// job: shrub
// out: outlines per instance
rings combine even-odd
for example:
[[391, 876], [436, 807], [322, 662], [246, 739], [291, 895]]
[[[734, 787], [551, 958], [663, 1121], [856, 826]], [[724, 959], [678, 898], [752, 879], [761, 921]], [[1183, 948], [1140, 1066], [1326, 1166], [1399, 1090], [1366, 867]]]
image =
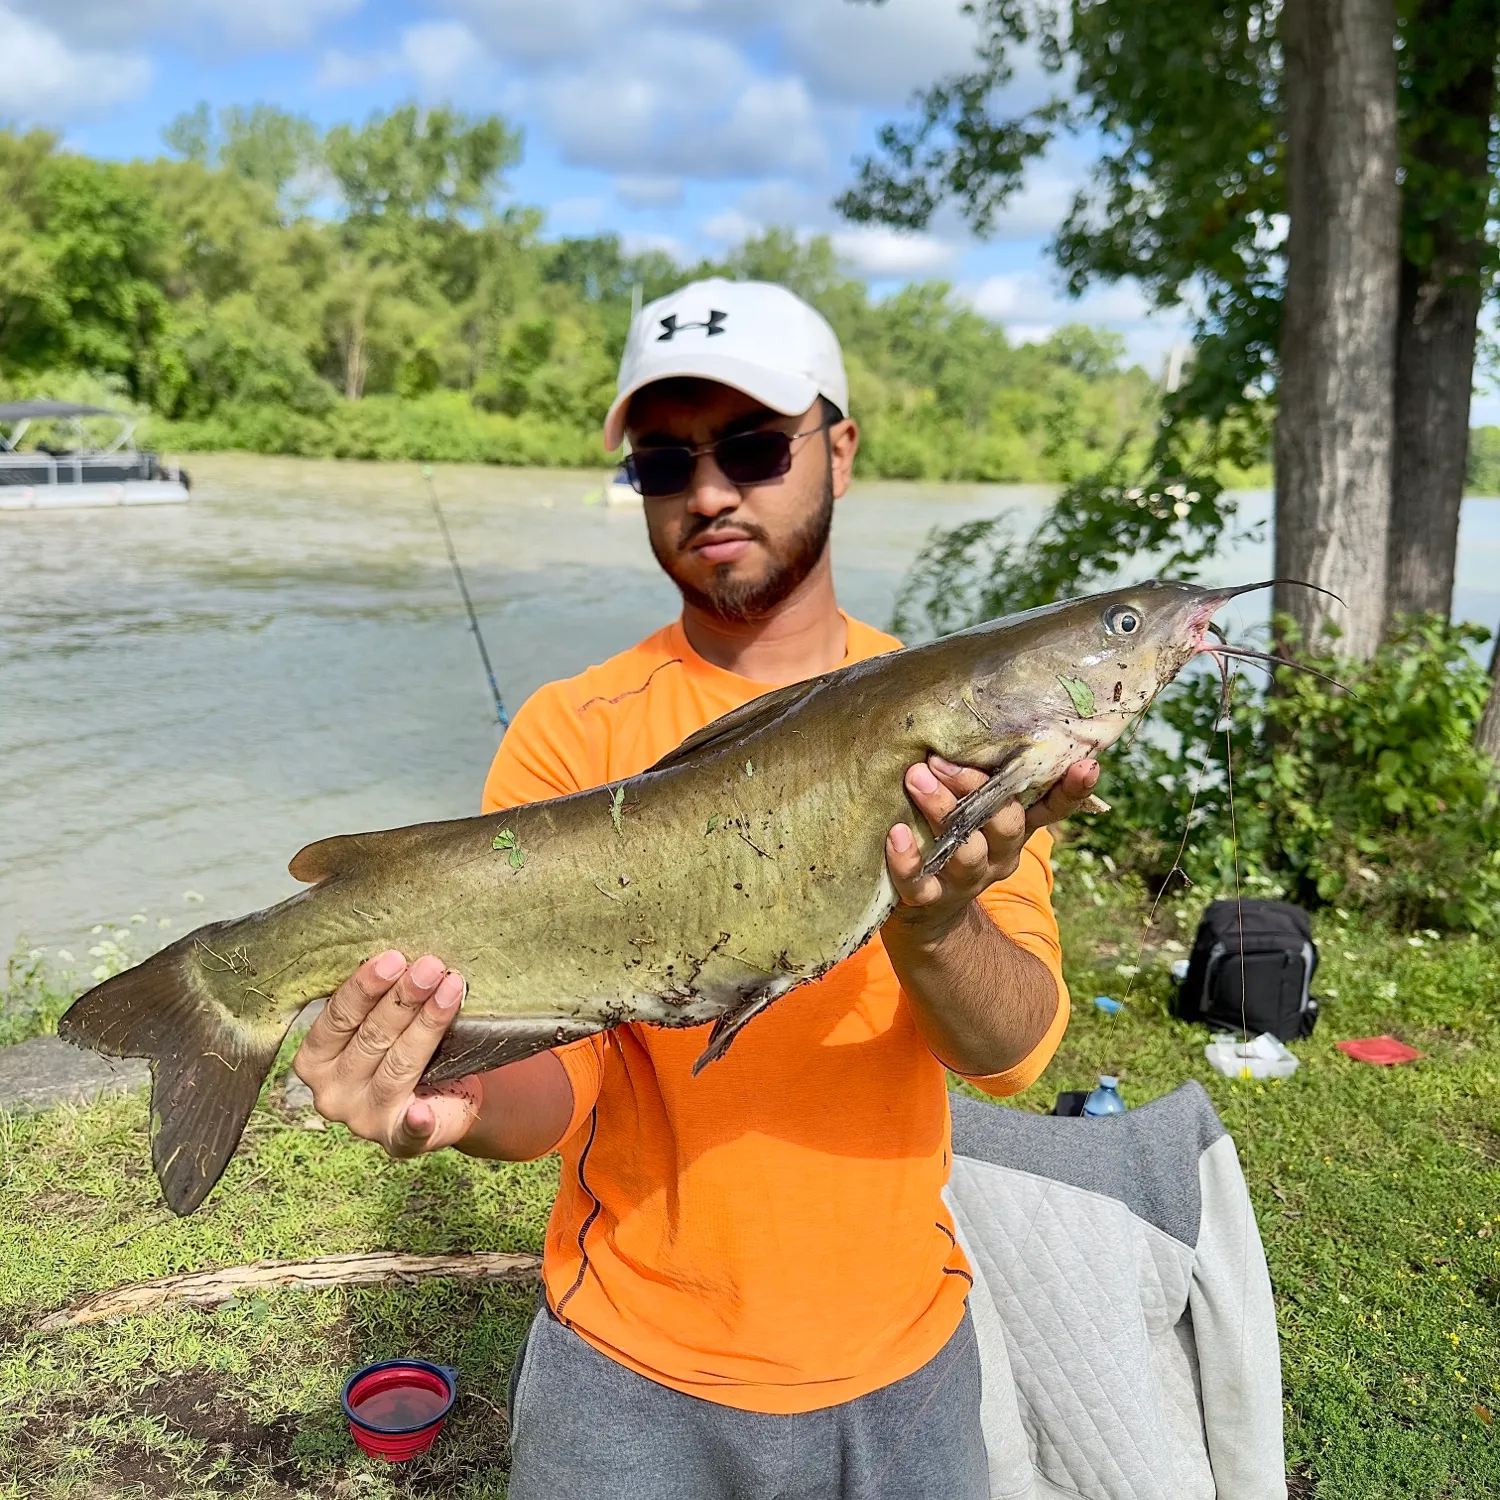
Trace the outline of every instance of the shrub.
[[1403, 926], [1500, 932], [1500, 806], [1493, 766], [1472, 742], [1490, 680], [1469, 649], [1487, 639], [1487, 631], [1427, 617], [1409, 619], [1368, 664], [1315, 656], [1306, 663], [1348, 684], [1352, 694], [1289, 668], [1278, 669], [1276, 691], [1266, 695], [1237, 681], [1226, 716], [1218, 678], [1194, 672], [1165, 693], [1153, 712], [1154, 726], [1110, 759], [1106, 795], [1114, 811], [1080, 826], [1079, 841], [1161, 886], [1178, 860], [1187, 879], [1225, 892], [1234, 886], [1236, 861], [1246, 891], [1359, 910]]

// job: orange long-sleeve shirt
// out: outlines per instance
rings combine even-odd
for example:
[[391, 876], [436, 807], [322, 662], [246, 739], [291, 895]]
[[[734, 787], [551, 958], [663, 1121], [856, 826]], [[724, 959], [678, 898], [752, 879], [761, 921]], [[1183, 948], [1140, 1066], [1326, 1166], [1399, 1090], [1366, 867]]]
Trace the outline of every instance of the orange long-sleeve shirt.
[[[909, 1375], [942, 1348], [961, 1318], [970, 1274], [940, 1195], [949, 1167], [949, 1121], [944, 1069], [922, 1040], [879, 938], [819, 979], [794, 990], [746, 1027], [721, 1061], [692, 1078], [708, 1027], [671, 1030], [631, 1024], [558, 1050], [575, 1097], [544, 1254], [545, 1291], [554, 1313], [600, 1351], [658, 1383], [730, 1406], [771, 1413], [804, 1412], [846, 1401]], [[710, 721], [770, 689], [708, 663], [692, 649], [679, 621], [599, 666], [539, 690], [520, 709], [493, 763], [483, 792], [486, 812], [590, 788], [640, 772]], [[1043, 1041], [1015, 1069], [974, 1082], [993, 1094], [1017, 1093], [1036, 1079], [1056, 1049], [1068, 1015], [1057, 928], [1051, 906], [1050, 837], [1044, 830], [1028, 841], [1018, 872], [983, 895], [983, 905], [1002, 930], [1045, 963], [1057, 981], [1059, 1009]], [[898, 647], [896, 640], [849, 618], [845, 664]]]

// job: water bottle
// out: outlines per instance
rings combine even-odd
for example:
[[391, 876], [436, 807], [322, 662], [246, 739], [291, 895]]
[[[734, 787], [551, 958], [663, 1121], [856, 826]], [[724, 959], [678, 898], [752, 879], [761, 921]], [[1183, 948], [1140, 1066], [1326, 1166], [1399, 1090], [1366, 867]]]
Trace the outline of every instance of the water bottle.
[[1126, 1106], [1118, 1091], [1118, 1080], [1116, 1076], [1100, 1075], [1097, 1088], [1090, 1092], [1083, 1106], [1083, 1114], [1087, 1117], [1099, 1117], [1119, 1114], [1126, 1111]]

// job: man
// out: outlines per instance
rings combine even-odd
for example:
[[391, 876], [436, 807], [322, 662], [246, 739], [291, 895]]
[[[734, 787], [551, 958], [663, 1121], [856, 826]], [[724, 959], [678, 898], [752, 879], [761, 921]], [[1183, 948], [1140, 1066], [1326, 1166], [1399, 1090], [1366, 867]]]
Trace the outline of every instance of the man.
[[[295, 1062], [323, 1113], [402, 1157], [451, 1145], [476, 1156], [527, 1160], [559, 1147], [563, 1171], [544, 1252], [545, 1297], [513, 1382], [513, 1500], [611, 1493], [651, 1499], [790, 1496], [967, 1500], [988, 1494], [974, 1337], [964, 1306], [970, 1276], [941, 1197], [949, 1156], [945, 1066], [1001, 1096], [1028, 1086], [1048, 1062], [1067, 1019], [1045, 829], [1089, 796], [1099, 768], [1085, 761], [1029, 812], [1008, 804], [937, 875], [925, 877], [911, 827], [891, 829], [885, 857], [900, 903], [874, 943], [755, 1019], [721, 1061], [692, 1078], [705, 1033], [627, 1026], [435, 1091], [416, 1088], [421, 1071], [460, 1005], [464, 982], [434, 958], [385, 953], [361, 966], [312, 1027]], [[772, 689], [896, 647], [896, 641], [842, 614], [835, 601], [828, 544], [833, 504], [847, 489], [858, 441], [836, 337], [818, 314], [780, 286], [712, 280], [691, 285], [649, 306], [633, 325], [604, 437], [613, 448], [628, 434], [653, 552], [684, 598], [681, 619], [599, 667], [539, 690], [518, 712], [485, 783], [486, 811], [580, 790], [639, 773], [705, 723]], [[933, 757], [906, 772], [909, 800], [934, 831], [984, 776]]]

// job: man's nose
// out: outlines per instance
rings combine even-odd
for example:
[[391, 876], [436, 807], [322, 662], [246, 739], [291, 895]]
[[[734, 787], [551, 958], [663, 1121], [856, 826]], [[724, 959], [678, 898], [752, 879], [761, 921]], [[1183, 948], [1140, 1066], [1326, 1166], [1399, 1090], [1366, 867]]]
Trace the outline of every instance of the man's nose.
[[711, 451], [698, 456], [687, 492], [688, 509], [694, 513], [711, 517], [736, 509], [742, 501], [741, 491], [724, 474]]

